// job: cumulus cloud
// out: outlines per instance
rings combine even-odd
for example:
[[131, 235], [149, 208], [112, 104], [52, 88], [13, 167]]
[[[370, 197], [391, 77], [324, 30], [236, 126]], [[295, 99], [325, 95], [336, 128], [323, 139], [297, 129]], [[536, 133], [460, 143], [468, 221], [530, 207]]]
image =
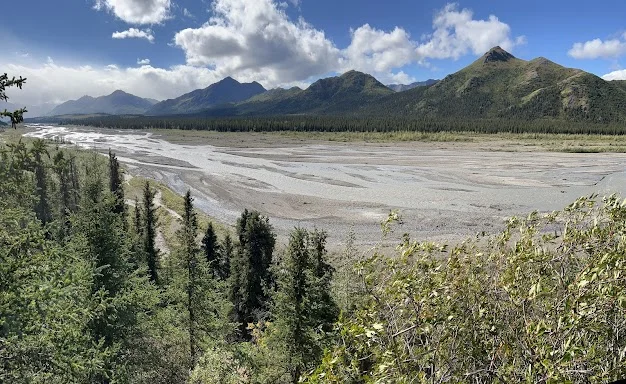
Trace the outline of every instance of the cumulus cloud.
[[259, 76], [258, 80], [272, 83], [296, 81], [335, 70], [340, 56], [339, 51], [323, 32], [306, 23], [302, 18], [295, 22], [291, 21], [282, 9], [273, 0], [215, 0], [212, 6], [213, 17], [201, 27], [184, 29], [175, 35], [174, 41], [185, 53], [188, 64], [196, 66], [212, 66], [225, 74], [240, 73]]
[[617, 70], [609, 73], [602, 76], [603, 79], [608, 81], [615, 80], [626, 80], [626, 69], [620, 69], [622, 70]]
[[381, 74], [390, 72], [392, 69], [399, 68], [415, 61], [419, 58], [416, 53], [416, 43], [410, 39], [410, 36], [404, 29], [396, 27], [393, 31], [387, 32], [373, 28], [368, 23], [351, 32], [351, 43], [347, 48], [342, 51], [341, 66], [341, 70], [345, 70], [354, 68], [362, 71]]
[[435, 15], [433, 22], [433, 33], [426, 36], [426, 40], [417, 47], [418, 57], [425, 59], [429, 58], [436, 59], [457, 59], [469, 53], [480, 55], [484, 53], [494, 46], [500, 46], [504, 49], [509, 51], [518, 45], [525, 44], [526, 40], [524, 36], [511, 37], [511, 30], [509, 25], [500, 21], [495, 15], [490, 15], [487, 20], [474, 20], [472, 11], [468, 9], [459, 10], [458, 4], [447, 4], [440, 12]]
[[137, 38], [142, 38], [154, 43], [154, 37], [150, 29], [140, 30], [135, 28], [131, 28], [122, 32], [117, 31], [112, 34], [112, 38], [116, 39]]
[[107, 10], [123, 21], [130, 24], [157, 24], [164, 21], [170, 17], [171, 0], [96, 0], [94, 6], [95, 10]]
[[150, 59], [146, 59], [148, 58], [144, 59], [137, 59], [137, 64], [140, 65], [149, 65], [150, 63]]
[[278, 3], [272, 0], [259, 0], [252, 2], [244, 0], [215, 0], [213, 4], [213, 16], [201, 27], [182, 30], [175, 35], [175, 44], [185, 52], [188, 65], [197, 66], [211, 66], [225, 73], [255, 74], [261, 82], [272, 83], [297, 81], [331, 72], [355, 69], [371, 73], [385, 81], [410, 81], [414, 79], [398, 70], [406, 65], [416, 63], [427, 65], [429, 59], [457, 59], [470, 52], [479, 56], [497, 44], [508, 50], [526, 42], [524, 36], [512, 37], [510, 27], [492, 14], [487, 20], [475, 20], [472, 10], [464, 9], [460, 10], [456, 4], [449, 4], [434, 16], [433, 32], [420, 41], [415, 41], [405, 29], [397, 27], [390, 31], [381, 30], [366, 24], [351, 31], [351, 44], [341, 50], [321, 31], [308, 24], [302, 17], [295, 21], [289, 19], [284, 10], [284, 3]]
[[[572, 48], [568, 51], [568, 55], [576, 59], [586, 59], [609, 58], [616, 58], [625, 54], [626, 52], [626, 42], [618, 39], [613, 39], [604, 41], [600, 39], [596, 39], [582, 43], [575, 43]], [[626, 33], [621, 37], [626, 41]]]

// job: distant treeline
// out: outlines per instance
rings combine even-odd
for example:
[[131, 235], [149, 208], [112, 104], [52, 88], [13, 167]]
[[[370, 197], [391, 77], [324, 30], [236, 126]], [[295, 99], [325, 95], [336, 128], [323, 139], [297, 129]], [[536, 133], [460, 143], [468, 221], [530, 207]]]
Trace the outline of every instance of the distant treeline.
[[127, 117], [115, 116], [60, 119], [53, 121], [65, 125], [77, 125], [124, 129], [162, 129], [207, 130], [222, 132], [263, 132], [286, 131], [311, 132], [386, 132], [403, 131], [426, 132], [448, 132], [507, 133], [545, 133], [626, 135], [626, 124], [620, 123], [603, 124], [586, 122], [577, 122], [549, 119], [526, 120], [482, 119], [425, 119], [403, 118], [363, 118], [328, 116], [310, 116], [251, 117], [211, 118], [187, 117]]

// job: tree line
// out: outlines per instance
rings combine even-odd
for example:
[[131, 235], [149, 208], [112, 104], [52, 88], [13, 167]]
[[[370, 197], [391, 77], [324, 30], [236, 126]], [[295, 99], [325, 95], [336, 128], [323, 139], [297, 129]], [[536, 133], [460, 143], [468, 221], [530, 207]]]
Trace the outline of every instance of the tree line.
[[366, 117], [344, 116], [298, 115], [300, 116], [246, 117], [212, 118], [208, 117], [153, 117], [109, 116], [62, 118], [50, 118], [45, 120], [64, 125], [77, 125], [121, 129], [162, 129], [207, 130], [221, 132], [270, 132], [283, 131], [306, 132], [395, 132], [399, 131], [416, 132], [465, 132], [488, 133], [533, 133], [622, 135], [626, 133], [626, 126], [620, 122], [599, 123], [592, 120], [582, 121], [571, 121], [549, 118], [534, 119], [500, 118], [485, 119], [473, 118], [444, 118], [382, 117], [370, 116]]

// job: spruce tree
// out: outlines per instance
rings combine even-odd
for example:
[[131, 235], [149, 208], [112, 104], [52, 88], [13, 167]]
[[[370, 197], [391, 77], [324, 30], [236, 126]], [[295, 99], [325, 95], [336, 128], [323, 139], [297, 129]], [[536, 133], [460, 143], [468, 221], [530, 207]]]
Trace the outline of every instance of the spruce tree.
[[187, 301], [186, 305], [188, 314], [188, 327], [191, 367], [194, 367], [197, 362], [197, 358], [200, 351], [198, 343], [197, 318], [196, 307], [201, 299], [202, 291], [200, 285], [200, 281], [203, 277], [202, 261], [199, 256], [200, 250], [196, 243], [196, 237], [198, 228], [196, 215], [193, 209], [193, 200], [188, 190], [184, 199], [184, 212], [182, 218], [182, 227], [179, 232], [178, 236], [181, 244], [181, 250], [186, 272], [186, 289]]
[[[301, 375], [319, 364], [324, 346], [324, 338], [321, 332], [328, 331], [338, 315], [337, 306], [329, 295], [332, 271], [325, 258], [326, 254], [325, 245], [326, 233], [317, 231], [310, 233], [302, 229], [297, 228], [291, 231], [289, 245], [284, 258], [278, 266], [278, 289], [273, 298], [272, 313], [273, 321], [264, 335], [268, 348], [283, 357], [275, 359], [278, 363], [286, 366], [279, 368], [289, 373], [290, 383], [298, 383]], [[276, 366], [269, 369], [276, 370]]]
[[[109, 150], [109, 189], [116, 199], [116, 202], [114, 206], [114, 212], [124, 217], [125, 217], [126, 210], [122, 174], [119, 162], [116, 157], [114, 153]], [[126, 229], [126, 220], [124, 220], [124, 225]]]
[[213, 227], [213, 225], [210, 221], [204, 236], [202, 240], [202, 249], [204, 253], [205, 258], [208, 265], [209, 269], [214, 277], [219, 277], [220, 265], [220, 256], [219, 258], [220, 250], [218, 240]]
[[233, 256], [234, 252], [234, 245], [232, 241], [231, 237], [229, 233], [227, 233], [224, 238], [220, 247], [220, 252], [219, 275], [221, 280], [225, 280], [229, 279], [230, 275], [230, 268], [231, 260]]
[[259, 212], [245, 210], [237, 224], [237, 229], [239, 241], [235, 256], [230, 266], [231, 274], [231, 290], [230, 295], [234, 308], [233, 320], [240, 325], [240, 336], [246, 340], [250, 337], [246, 326], [250, 323], [255, 323], [264, 317], [268, 309], [268, 291], [274, 288], [273, 276], [270, 269], [275, 242], [275, 235], [267, 217], [262, 216]]
[[150, 280], [156, 284], [159, 282], [158, 275], [158, 263], [159, 251], [156, 246], [157, 225], [158, 225], [155, 205], [154, 200], [156, 193], [150, 186], [150, 184], [147, 180], [144, 185], [143, 200], [143, 207], [142, 211], [143, 215], [143, 224], [142, 228], [143, 236], [144, 251], [147, 261], [148, 271]]

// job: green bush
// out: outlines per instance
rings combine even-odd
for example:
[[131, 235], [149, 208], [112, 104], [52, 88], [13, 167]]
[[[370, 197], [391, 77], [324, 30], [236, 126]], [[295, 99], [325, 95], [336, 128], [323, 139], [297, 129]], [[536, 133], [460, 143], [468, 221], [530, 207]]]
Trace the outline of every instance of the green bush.
[[521, 382], [607, 382], [626, 376], [626, 341], [622, 336], [626, 330], [626, 262], [626, 203], [613, 196], [605, 198], [600, 205], [593, 197], [580, 199], [564, 210], [545, 215], [533, 213], [525, 219], [512, 218], [503, 233], [488, 239], [480, 238], [468, 241], [447, 252], [445, 246], [411, 241], [407, 238], [397, 249], [397, 254], [391, 257], [376, 254], [358, 267], [367, 292], [365, 304], [351, 316], [341, 318], [337, 325], [338, 337], [334, 347], [326, 352], [322, 363], [305, 381], [309, 383], [322, 383]]

